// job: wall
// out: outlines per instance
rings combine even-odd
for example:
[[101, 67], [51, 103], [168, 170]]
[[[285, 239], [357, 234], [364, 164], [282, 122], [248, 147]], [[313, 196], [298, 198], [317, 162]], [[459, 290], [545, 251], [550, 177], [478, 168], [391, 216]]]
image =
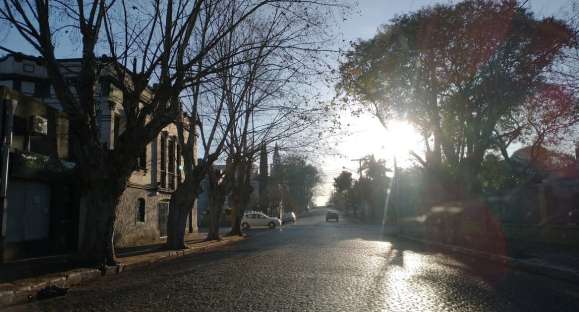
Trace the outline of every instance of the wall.
[[[154, 243], [159, 243], [163, 241], [160, 232], [159, 215], [159, 203], [168, 203], [170, 199], [170, 193], [157, 193], [153, 191], [132, 187], [128, 187], [123, 194], [120, 201], [117, 212], [117, 222], [115, 230], [115, 246], [120, 248], [132, 246], [144, 245]], [[138, 222], [137, 217], [137, 210], [139, 197], [145, 200], [145, 222]], [[192, 212], [193, 230], [197, 233], [197, 211], [195, 206]], [[189, 222], [187, 222], [186, 233], [189, 227]]]
[[[156, 241], [160, 239], [159, 226], [158, 204], [162, 201], [168, 201], [171, 197], [167, 194], [157, 194], [151, 191], [132, 187], [128, 187], [123, 194], [120, 201], [117, 213], [117, 224], [115, 230], [115, 243], [117, 247], [125, 247], [135, 245], [141, 245]], [[145, 222], [137, 222], [137, 207], [139, 198], [145, 199]]]
[[[169, 202], [172, 190], [159, 188], [160, 174], [159, 168], [160, 164], [161, 143], [160, 145], [161, 133], [157, 138], [147, 145], [146, 154], [146, 169], [135, 170], [129, 180], [129, 185], [124, 192], [117, 208], [117, 222], [115, 236], [115, 243], [117, 247], [124, 247], [159, 242], [160, 238], [159, 211], [158, 203]], [[144, 198], [146, 207], [145, 222], [137, 222], [137, 204], [139, 198]], [[197, 211], [196, 206], [194, 206], [192, 216], [193, 232], [198, 232]], [[175, 126], [172, 124], [163, 129], [171, 136], [176, 136], [177, 131]], [[186, 228], [189, 229], [189, 220]], [[185, 175], [181, 174], [181, 178]]]

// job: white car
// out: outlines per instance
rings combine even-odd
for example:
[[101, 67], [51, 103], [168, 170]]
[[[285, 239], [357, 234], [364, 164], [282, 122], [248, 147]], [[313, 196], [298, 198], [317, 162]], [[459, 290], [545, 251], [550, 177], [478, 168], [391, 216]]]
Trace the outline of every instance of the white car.
[[272, 229], [277, 226], [281, 226], [282, 222], [279, 218], [267, 216], [267, 215], [261, 212], [255, 211], [251, 211], [245, 213], [241, 221], [241, 225], [243, 229], [248, 229], [252, 227], [267, 226]]

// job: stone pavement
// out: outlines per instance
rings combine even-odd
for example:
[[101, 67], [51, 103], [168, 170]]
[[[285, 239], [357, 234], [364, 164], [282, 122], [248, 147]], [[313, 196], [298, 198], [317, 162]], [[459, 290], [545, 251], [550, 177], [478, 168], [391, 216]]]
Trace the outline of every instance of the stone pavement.
[[39, 291], [51, 286], [56, 286], [62, 288], [67, 288], [78, 285], [97, 279], [101, 276], [115, 274], [190, 254], [211, 251], [245, 239], [245, 237], [223, 237], [221, 241], [204, 241], [205, 233], [194, 233], [187, 236], [186, 241], [188, 249], [174, 251], [162, 250], [162, 243], [122, 249], [117, 252], [118, 265], [100, 269], [84, 267], [80, 268], [69, 262], [66, 256], [48, 257], [44, 259], [35, 259], [27, 262], [23, 261], [2, 265], [0, 281], [0, 308], [35, 300]]
[[60, 311], [196, 311], [200, 312], [255, 311], [370, 312], [374, 311], [411, 312], [419, 311], [544, 312], [576, 312], [579, 305], [579, 285], [517, 270], [499, 263], [463, 256], [409, 241], [383, 237], [380, 226], [348, 223], [325, 222], [323, 214], [298, 219], [297, 223], [272, 230], [249, 230], [251, 238], [225, 249], [205, 254], [201, 257], [184, 257], [133, 270], [120, 275], [111, 275], [71, 289], [66, 295], [7, 308], [5, 312]]

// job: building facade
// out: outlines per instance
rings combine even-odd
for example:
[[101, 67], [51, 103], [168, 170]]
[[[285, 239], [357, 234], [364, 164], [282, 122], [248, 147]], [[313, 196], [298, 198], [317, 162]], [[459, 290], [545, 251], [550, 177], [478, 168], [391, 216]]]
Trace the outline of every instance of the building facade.
[[2, 131], [0, 205], [0, 260], [39, 256], [47, 254], [64, 253], [76, 248], [78, 240], [78, 204], [79, 200], [73, 175], [74, 163], [68, 160], [68, 150], [66, 142], [68, 122], [64, 114], [31, 97], [25, 96], [14, 90], [0, 86], [0, 117]]
[[[78, 194], [71, 173], [74, 167], [74, 160], [69, 151], [72, 141], [69, 135], [68, 121], [50, 83], [42, 59], [21, 54], [10, 54], [0, 58], [0, 87], [2, 91], [2, 108], [11, 108], [13, 103], [15, 109], [12, 129], [7, 133], [13, 138], [7, 145], [10, 156], [10, 169], [7, 173], [7, 191], [3, 213], [3, 251], [9, 249], [15, 252], [3, 252], [3, 258], [26, 257], [31, 252], [17, 252], [18, 248], [4, 248], [9, 245], [20, 246], [47, 245], [45, 241], [66, 241], [63, 248], [51, 248], [43, 254], [75, 249], [78, 245], [78, 238], [83, 230], [85, 208], [82, 204], [82, 194]], [[115, 242], [117, 247], [126, 247], [158, 241], [167, 234], [166, 225], [170, 196], [184, 177], [176, 127], [170, 123], [142, 152], [137, 167], [131, 176], [117, 208], [117, 224], [115, 230]], [[115, 149], [115, 139], [124, 131], [125, 123], [122, 104], [122, 93], [111, 81], [110, 77], [100, 77], [95, 93], [98, 105], [97, 112], [100, 140], [111, 149]], [[42, 171], [27, 176], [18, 171], [32, 171], [28, 169], [18, 169], [19, 159], [38, 159], [46, 160], [41, 166], [50, 166], [59, 168], [49, 175]], [[77, 83], [76, 74], [80, 67], [80, 59], [61, 59], [68, 84]], [[197, 231], [197, 217], [196, 208], [192, 207], [188, 227], [190, 231]], [[34, 124], [40, 124], [40, 133], [34, 133]], [[143, 94], [143, 106], [147, 103], [147, 94]], [[23, 249], [39, 250], [31, 247]]]

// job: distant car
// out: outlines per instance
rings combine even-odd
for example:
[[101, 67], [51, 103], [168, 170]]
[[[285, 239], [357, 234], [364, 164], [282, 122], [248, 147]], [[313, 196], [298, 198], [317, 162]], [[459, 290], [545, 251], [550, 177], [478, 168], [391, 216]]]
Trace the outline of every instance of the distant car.
[[328, 211], [326, 215], [326, 222], [329, 222], [331, 220], [336, 220], [334, 221], [339, 222], [339, 217], [338, 213], [332, 211]]
[[273, 230], [276, 226], [281, 226], [282, 222], [279, 218], [267, 216], [267, 215], [261, 212], [255, 211], [246, 212], [242, 218], [241, 225], [243, 229], [248, 229], [252, 227], [267, 226]]
[[296, 216], [294, 212], [288, 212], [283, 215], [282, 222], [283, 224], [294, 223], [297, 221]]

